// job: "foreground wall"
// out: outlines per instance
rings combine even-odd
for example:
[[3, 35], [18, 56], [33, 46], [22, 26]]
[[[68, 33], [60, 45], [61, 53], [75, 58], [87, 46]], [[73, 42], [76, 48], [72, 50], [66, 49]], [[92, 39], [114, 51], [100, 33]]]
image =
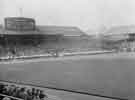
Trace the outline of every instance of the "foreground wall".
[[37, 84], [37, 85], [53, 87], [64, 89], [76, 90], [76, 91], [92, 93], [108, 96], [118, 97], [125, 98], [134, 98], [135, 94], [135, 54], [128, 54], [124, 53], [122, 54], [112, 54], [104, 55], [106, 54], [100, 55], [95, 55], [79, 57], [56, 58], [54, 58], [46, 60], [41, 59], [41, 61], [32, 60], [34, 61], [32, 62], [27, 62], [8, 64], [0, 64], [0, 80], [21, 81], [26, 83]]

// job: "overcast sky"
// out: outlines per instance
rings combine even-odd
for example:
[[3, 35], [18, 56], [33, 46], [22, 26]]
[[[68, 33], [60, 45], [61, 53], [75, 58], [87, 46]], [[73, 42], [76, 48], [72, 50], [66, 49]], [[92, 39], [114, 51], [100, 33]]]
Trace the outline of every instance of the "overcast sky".
[[135, 0], [0, 0], [0, 22], [2, 23], [3, 18], [9, 16], [20, 16], [21, 14], [19, 9], [22, 8], [22, 16], [25, 17], [32, 17], [36, 19], [37, 24], [48, 25], [66, 25], [77, 26], [84, 30], [96, 28], [103, 26], [112, 27], [110, 26], [122, 25], [126, 25], [135, 24]]

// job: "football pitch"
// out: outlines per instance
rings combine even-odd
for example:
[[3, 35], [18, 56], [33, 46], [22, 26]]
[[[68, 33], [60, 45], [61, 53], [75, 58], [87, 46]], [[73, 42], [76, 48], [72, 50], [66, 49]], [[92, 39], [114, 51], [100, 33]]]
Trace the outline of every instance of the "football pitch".
[[23, 83], [36, 85], [46, 87], [50, 87], [60, 89], [75, 91], [91, 94], [96, 94], [104, 96], [112, 97], [129, 99], [134, 98], [135, 94], [135, 54], [133, 53], [119, 53], [115, 54], [108, 54], [96, 55], [82, 56], [66, 57], [43, 59], [37, 59], [26, 61], [20, 61], [17, 63], [12, 63], [4, 64], [6, 63], [1, 63], [0, 68], [0, 80], [7, 80], [15, 82], [21, 82]]

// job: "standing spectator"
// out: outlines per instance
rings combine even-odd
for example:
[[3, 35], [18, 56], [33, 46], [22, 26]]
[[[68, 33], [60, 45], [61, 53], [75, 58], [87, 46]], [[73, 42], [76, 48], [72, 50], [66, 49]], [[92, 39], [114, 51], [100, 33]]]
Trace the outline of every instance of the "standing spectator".
[[40, 95], [40, 91], [41, 90], [37, 89], [35, 94], [33, 100], [40, 100], [39, 95]]
[[13, 94], [15, 97], [19, 97], [20, 87], [17, 86], [14, 93]]
[[41, 90], [37, 89], [36, 92], [35, 96], [39, 97], [40, 91]]
[[18, 97], [19, 89], [20, 88], [16, 86], [13, 91], [12, 96], [17, 97]]
[[30, 89], [28, 89], [27, 92], [27, 100], [32, 100], [33, 98], [32, 94], [32, 90]]
[[32, 95], [35, 96], [36, 94], [36, 89], [34, 88], [32, 88]]
[[27, 96], [24, 86], [22, 89], [21, 87], [19, 94], [18, 93], [19, 97], [20, 98], [21, 98], [25, 100], [27, 100]]

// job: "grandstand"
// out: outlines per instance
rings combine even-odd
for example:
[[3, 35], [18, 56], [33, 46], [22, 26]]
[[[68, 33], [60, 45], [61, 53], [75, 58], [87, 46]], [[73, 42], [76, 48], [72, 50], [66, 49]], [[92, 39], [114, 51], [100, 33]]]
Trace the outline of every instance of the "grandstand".
[[3, 57], [12, 58], [16, 58], [19, 56], [24, 56], [39, 55], [51, 53], [51, 54], [55, 55], [55, 53], [59, 53], [64, 50], [66, 51], [70, 50], [71, 51], [72, 50], [76, 52], [76, 50], [92, 50], [99, 49], [99, 45], [91, 39], [82, 31], [79, 28], [71, 26], [44, 26], [36, 25], [36, 21], [35, 20], [31, 18], [15, 17], [9, 17], [5, 18], [5, 26], [0, 27], [0, 49], [1, 47], [0, 56]]

